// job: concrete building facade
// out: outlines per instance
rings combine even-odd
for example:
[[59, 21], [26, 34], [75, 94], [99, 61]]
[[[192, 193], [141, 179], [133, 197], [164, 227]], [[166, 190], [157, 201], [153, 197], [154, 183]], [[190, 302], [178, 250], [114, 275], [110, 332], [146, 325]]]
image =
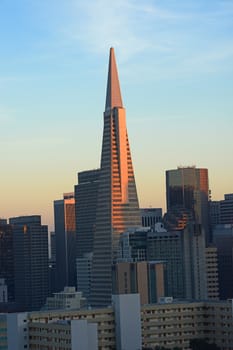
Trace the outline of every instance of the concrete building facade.
[[85, 305], [86, 305], [86, 299], [82, 296], [82, 292], [77, 292], [75, 288], [76, 287], [66, 287], [65, 286], [64, 291], [55, 293], [54, 292], [53, 297], [47, 297], [45, 306], [42, 308], [45, 310], [68, 309], [79, 309]]
[[184, 230], [167, 231], [161, 224], [156, 224], [154, 228], [143, 228], [126, 232], [121, 236], [119, 254], [119, 261], [135, 262], [142, 261], [160, 261], [164, 263], [165, 267], [165, 288], [166, 296], [170, 296], [181, 299], [191, 299], [200, 300], [207, 298], [206, 271], [205, 235], [200, 225], [188, 223]]
[[[98, 350], [139, 350], [146, 348], [164, 347], [170, 349], [177, 347], [183, 350], [189, 350], [191, 339], [204, 339], [217, 345], [222, 350], [233, 350], [233, 316], [232, 301], [221, 302], [217, 301], [183, 302], [167, 302], [140, 306], [139, 295], [119, 295], [113, 297], [113, 303], [111, 307], [98, 309], [89, 309], [74, 311], [63, 310], [57, 311], [28, 313], [27, 317], [23, 314], [13, 314], [9, 317], [18, 319], [8, 328], [2, 316], [0, 320], [4, 329], [2, 341], [6, 338], [6, 327], [9, 345], [12, 341], [12, 347], [8, 347], [9, 350], [20, 350], [25, 347], [15, 347], [15, 343], [20, 344], [20, 339], [24, 339], [26, 348], [33, 349], [51, 350], [51, 346], [60, 350], [92, 350], [96, 349], [96, 334], [98, 341]], [[92, 341], [93, 347], [91, 348], [87, 341], [88, 333]], [[83, 321], [77, 323], [72, 321]]]
[[114, 294], [127, 294], [138, 293], [140, 296], [140, 301], [141, 305], [158, 302], [158, 300], [166, 295], [165, 288], [166, 284], [165, 280], [166, 274], [165, 269], [165, 265], [163, 262], [155, 261], [143, 261], [139, 262], [119, 262], [113, 265], [113, 288]]

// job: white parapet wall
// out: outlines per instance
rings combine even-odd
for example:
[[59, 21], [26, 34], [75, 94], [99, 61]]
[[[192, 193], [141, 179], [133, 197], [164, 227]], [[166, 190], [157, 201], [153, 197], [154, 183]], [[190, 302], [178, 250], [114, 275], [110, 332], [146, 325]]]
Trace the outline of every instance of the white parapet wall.
[[7, 337], [8, 349], [11, 350], [17, 350], [28, 349], [28, 325], [27, 314], [26, 312], [24, 313], [11, 313], [7, 314]]
[[72, 320], [71, 323], [71, 350], [98, 350], [98, 341], [97, 328], [97, 324], [95, 323], [88, 323], [87, 320]]
[[116, 348], [118, 350], [142, 350], [141, 320], [140, 294], [122, 294], [120, 295], [113, 295], [113, 304], [115, 312], [115, 316]]

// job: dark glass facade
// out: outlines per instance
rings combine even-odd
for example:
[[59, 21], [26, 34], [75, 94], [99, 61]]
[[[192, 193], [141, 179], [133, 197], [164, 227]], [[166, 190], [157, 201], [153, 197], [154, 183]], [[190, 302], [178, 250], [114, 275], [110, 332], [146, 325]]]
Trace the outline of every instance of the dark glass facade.
[[63, 290], [65, 286], [76, 286], [76, 240], [75, 217], [75, 201], [73, 193], [65, 193], [62, 200], [58, 200], [54, 201], [54, 221], [55, 225], [56, 245], [56, 289], [58, 292]]
[[176, 224], [178, 229], [183, 229], [189, 221], [194, 221], [197, 223], [201, 224], [205, 231], [206, 238], [206, 242], [210, 242], [209, 207], [209, 194], [208, 171], [207, 169], [199, 169], [195, 167], [189, 167], [185, 168], [181, 167], [174, 170], [170, 170], [166, 171], [166, 187], [167, 209], [167, 214], [165, 217], [165, 221], [168, 226], [172, 223], [173, 227], [167, 227], [170, 229], [175, 229]]
[[14, 276], [15, 284], [15, 300], [20, 306], [22, 311], [23, 309], [28, 311], [40, 309], [44, 304], [49, 293], [48, 260], [48, 227], [44, 225], [41, 225], [41, 217], [36, 215], [34, 216], [27, 216], [12, 218], [9, 220], [13, 230], [14, 258], [14, 268], [15, 272]]
[[8, 301], [10, 302], [14, 300], [14, 263], [13, 242], [13, 237], [12, 226], [6, 224], [0, 223], [0, 278], [4, 278], [5, 280], [5, 284], [7, 285], [8, 293]]
[[99, 182], [100, 170], [95, 168], [94, 170], [85, 171], [78, 173], [78, 185], [75, 186], [75, 201], [76, 223], [77, 245], [77, 257], [82, 258], [85, 254], [93, 252], [93, 241], [95, 229], [96, 217], [97, 199]]

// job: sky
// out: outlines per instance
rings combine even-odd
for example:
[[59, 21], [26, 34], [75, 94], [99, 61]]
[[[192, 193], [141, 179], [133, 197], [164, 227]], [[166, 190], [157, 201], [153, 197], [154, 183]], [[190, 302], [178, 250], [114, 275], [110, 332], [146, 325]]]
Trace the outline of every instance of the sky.
[[120, 0], [112, 2], [108, 0], [0, 0], [0, 170], [0, 218], [7, 218], [15, 216], [37, 214], [42, 215], [42, 223], [53, 227], [53, 201], [62, 198], [64, 192], [72, 192], [77, 180], [77, 172], [99, 167], [100, 161], [109, 51], [111, 45], [115, 50], [123, 101], [127, 116], [127, 125], [139, 198], [141, 207], [161, 207], [166, 210], [165, 171], [180, 166], [192, 166], [209, 168], [209, 183], [213, 200], [223, 199], [225, 193], [233, 193], [233, 0], [227, 0], [142, 0]]

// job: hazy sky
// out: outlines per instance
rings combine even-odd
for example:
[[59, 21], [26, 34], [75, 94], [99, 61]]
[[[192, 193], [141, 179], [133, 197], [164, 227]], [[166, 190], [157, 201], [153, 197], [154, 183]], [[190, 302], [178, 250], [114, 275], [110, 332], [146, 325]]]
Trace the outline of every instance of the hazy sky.
[[180, 165], [192, 165], [209, 168], [209, 180], [213, 199], [221, 199], [225, 193], [233, 193], [233, 1], [173, 0], [168, 1], [108, 0], [0, 0], [0, 123], [1, 127], [0, 148], [0, 217], [6, 218], [21, 215], [41, 214], [43, 223], [52, 225], [53, 200], [61, 198], [63, 193], [73, 191], [73, 187], [77, 182], [77, 172], [99, 167], [101, 148], [109, 49], [112, 45], [115, 49], [124, 106], [127, 113], [127, 124], [140, 202], [141, 206], [155, 206], [165, 208], [165, 170], [172, 169]]

